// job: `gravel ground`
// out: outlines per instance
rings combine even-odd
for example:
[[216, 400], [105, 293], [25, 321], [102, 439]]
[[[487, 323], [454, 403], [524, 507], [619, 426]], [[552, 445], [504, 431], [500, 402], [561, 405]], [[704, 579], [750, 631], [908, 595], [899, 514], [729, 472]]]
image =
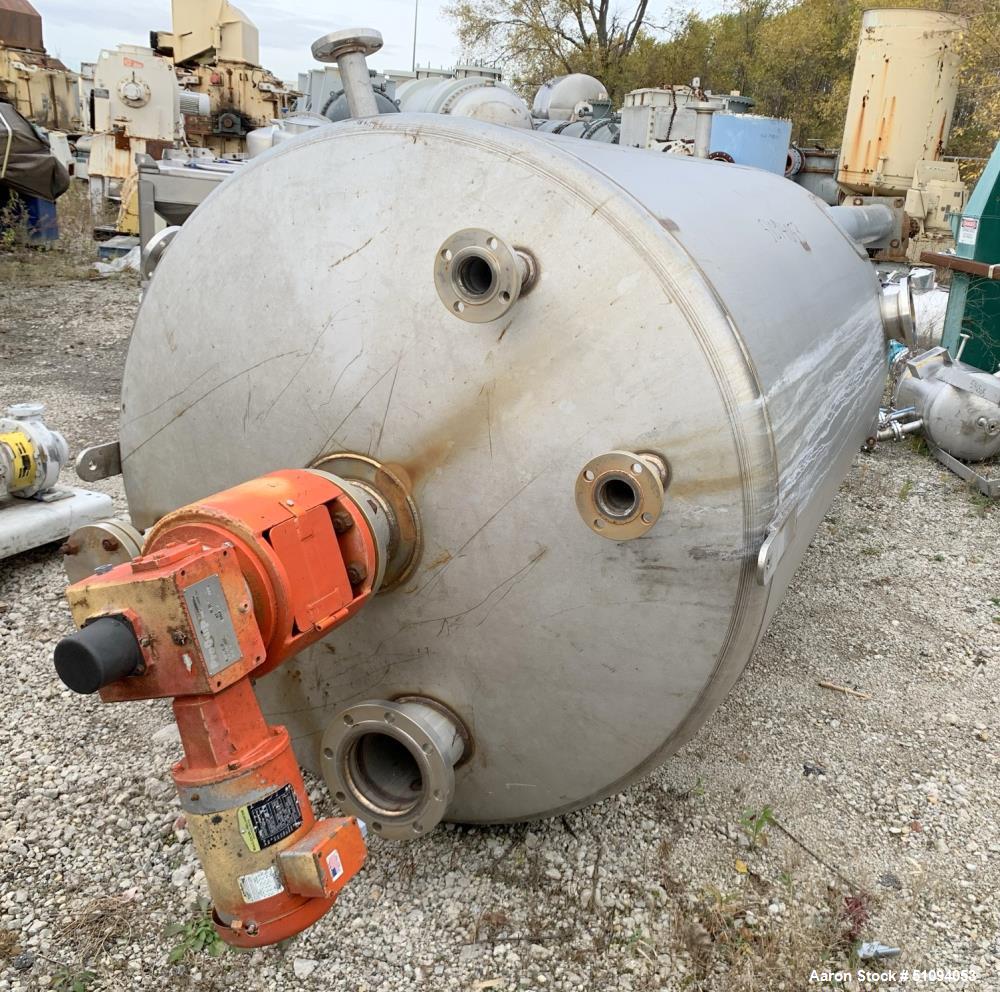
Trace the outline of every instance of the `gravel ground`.
[[[197, 929], [204, 883], [168, 775], [180, 752], [164, 702], [115, 707], [69, 694], [56, 679], [50, 660], [55, 642], [72, 629], [58, 553], [51, 546], [0, 563], [0, 748], [0, 989], [84, 989], [542, 990], [802, 989], [843, 987], [821, 972], [860, 965], [847, 952], [859, 938], [902, 948], [898, 959], [866, 969], [896, 972], [881, 988], [1000, 989], [1000, 813], [997, 709], [1000, 656], [1000, 514], [909, 443], [858, 457], [760, 648], [735, 690], [689, 746], [650, 777], [616, 798], [554, 821], [499, 828], [447, 827], [405, 847], [373, 839], [367, 866], [323, 922], [285, 945], [251, 953], [191, 953], [171, 964], [171, 923]], [[138, 292], [133, 279], [63, 281], [50, 286], [0, 286], [0, 403], [42, 399], [73, 446], [114, 437], [120, 373]], [[866, 699], [819, 687], [824, 680], [871, 695]], [[320, 812], [333, 810], [324, 789], [312, 783]], [[124, 509], [120, 479], [101, 484]], [[924, 980], [924, 968], [943, 973], [937, 981]]]

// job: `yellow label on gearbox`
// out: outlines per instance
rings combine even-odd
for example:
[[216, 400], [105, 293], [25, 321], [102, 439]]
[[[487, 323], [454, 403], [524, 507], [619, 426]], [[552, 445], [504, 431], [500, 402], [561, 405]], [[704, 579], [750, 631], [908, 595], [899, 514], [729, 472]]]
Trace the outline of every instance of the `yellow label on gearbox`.
[[14, 431], [9, 433], [0, 433], [0, 445], [6, 446], [12, 453], [14, 476], [9, 491], [13, 492], [30, 487], [35, 482], [37, 471], [37, 465], [33, 452], [33, 445], [30, 438], [24, 433], [20, 431]]
[[243, 806], [238, 809], [237, 815], [240, 833], [249, 850], [253, 853], [260, 852], [260, 844], [247, 806]]

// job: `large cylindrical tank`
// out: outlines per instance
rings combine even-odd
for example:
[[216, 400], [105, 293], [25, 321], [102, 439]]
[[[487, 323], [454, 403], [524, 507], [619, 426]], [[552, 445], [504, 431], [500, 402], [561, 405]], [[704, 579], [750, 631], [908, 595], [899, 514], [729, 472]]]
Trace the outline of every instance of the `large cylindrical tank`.
[[468, 75], [450, 79], [425, 78], [406, 81], [397, 87], [397, 99], [402, 112], [449, 114], [458, 117], [467, 117], [487, 123], [523, 128], [532, 128], [531, 114], [524, 100], [510, 88], [491, 77]]
[[565, 121], [572, 120], [579, 116], [584, 109], [589, 113], [594, 102], [607, 102], [609, 98], [606, 88], [597, 78], [579, 72], [551, 78], [539, 88], [533, 100], [532, 115], [540, 119]]
[[940, 11], [895, 8], [869, 10], [864, 13], [842, 142], [838, 181], [853, 192], [890, 196], [903, 195], [912, 184], [917, 161], [940, 159], [948, 140], [956, 98], [960, 59], [956, 44], [968, 21], [959, 15]]
[[[509, 821], [569, 811], [622, 788], [688, 740], [738, 679], [876, 414], [886, 373], [878, 284], [867, 258], [809, 193], [763, 171], [424, 115], [397, 114], [320, 129], [251, 162], [200, 205], [159, 263], [137, 316], [124, 375], [120, 437], [124, 481], [133, 520], [143, 529], [174, 508], [271, 470], [310, 465], [331, 452], [355, 452], [387, 464], [407, 483], [421, 516], [422, 555], [411, 575], [331, 636], [257, 684], [270, 720], [288, 726], [305, 766], [318, 770], [320, 739], [342, 708], [370, 700], [426, 699], [456, 715], [468, 736], [447, 817], [470, 822]], [[622, 451], [663, 461], [662, 513], [626, 540], [606, 540], [586, 501], [594, 459], [620, 464]], [[481, 261], [514, 245], [525, 276], [520, 295], [492, 297], [497, 319], [474, 323], [446, 301], [438, 278], [451, 245], [477, 243]], [[464, 290], [487, 293], [496, 273], [479, 264]], [[615, 513], [621, 499], [618, 484], [599, 495]], [[622, 476], [641, 469], [626, 456]]]

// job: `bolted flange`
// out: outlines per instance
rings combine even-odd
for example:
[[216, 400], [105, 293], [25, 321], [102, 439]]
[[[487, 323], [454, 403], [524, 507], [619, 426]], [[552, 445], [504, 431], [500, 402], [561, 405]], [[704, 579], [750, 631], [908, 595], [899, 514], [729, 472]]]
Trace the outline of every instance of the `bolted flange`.
[[610, 451], [591, 459], [578, 475], [575, 490], [577, 509], [587, 526], [601, 537], [616, 541], [630, 540], [644, 535], [656, 522], [662, 513], [665, 489], [669, 482], [669, 466], [663, 457], [653, 452]]
[[441, 245], [435, 258], [434, 273], [435, 286], [442, 302], [453, 315], [472, 323], [483, 323], [501, 319], [533, 284], [536, 274], [535, 260], [525, 250], [515, 248], [488, 230], [469, 228], [456, 232]]
[[377, 30], [366, 28], [355, 28], [330, 33], [317, 40], [312, 47], [312, 52], [317, 61], [337, 63], [340, 72], [341, 82], [351, 117], [356, 119], [377, 116], [379, 111], [365, 57], [378, 51], [384, 43], [381, 34]]
[[337, 63], [343, 55], [357, 53], [367, 57], [379, 51], [383, 46], [383, 37], [379, 31], [369, 28], [352, 28], [329, 33], [316, 40], [312, 45], [312, 55], [318, 61], [326, 63]]

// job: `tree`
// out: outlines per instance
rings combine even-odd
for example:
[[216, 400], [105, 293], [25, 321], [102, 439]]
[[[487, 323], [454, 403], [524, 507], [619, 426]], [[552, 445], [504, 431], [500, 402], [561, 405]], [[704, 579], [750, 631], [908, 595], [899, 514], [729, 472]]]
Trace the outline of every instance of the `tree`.
[[[704, 19], [690, 9], [675, 9], [665, 24], [652, 24], [645, 0], [596, 0], [455, 0], [447, 11], [457, 22], [461, 41], [469, 55], [505, 61], [513, 71], [513, 82], [528, 96], [551, 75], [584, 71], [601, 79], [618, 105], [628, 90], [686, 83], [696, 76], [717, 93], [738, 90], [756, 99], [755, 112], [792, 119], [796, 141], [817, 141], [835, 147], [841, 139], [863, 10], [874, 3], [863, 0], [730, 0], [723, 12]], [[960, 42], [961, 84], [949, 153], [985, 158], [1000, 139], [1000, 0], [885, 0], [885, 6], [934, 8], [968, 18], [969, 25]]]
[[596, 76], [612, 91], [622, 75], [622, 65], [633, 50], [646, 23], [648, 0], [631, 0], [623, 7], [612, 0], [455, 0], [444, 12], [457, 23], [459, 39], [467, 55], [512, 64], [515, 83], [527, 88], [535, 88], [553, 75], [584, 71]]

